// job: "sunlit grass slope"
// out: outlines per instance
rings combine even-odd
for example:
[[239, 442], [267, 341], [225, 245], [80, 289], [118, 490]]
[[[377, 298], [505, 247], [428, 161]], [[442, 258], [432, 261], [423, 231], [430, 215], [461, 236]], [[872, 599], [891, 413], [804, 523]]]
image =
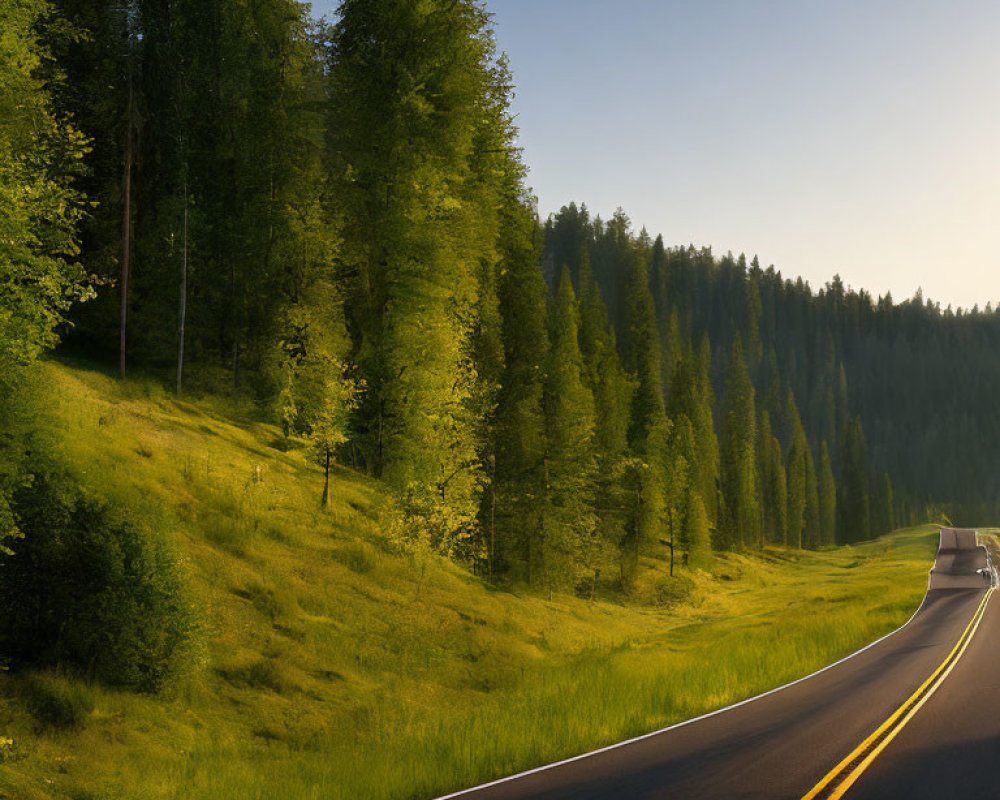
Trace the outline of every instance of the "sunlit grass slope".
[[[210, 398], [185, 403], [151, 382], [119, 382], [87, 369], [48, 365], [54, 400], [42, 414], [58, 457], [88, 491], [132, 508], [142, 525], [167, 531], [181, 556], [203, 624], [201, 659], [160, 697], [122, 693], [58, 676], [0, 675], [0, 789], [15, 798], [281, 798], [422, 798], [593, 748], [725, 705], [808, 673], [900, 625], [919, 605], [936, 543], [936, 530], [928, 526], [902, 531], [869, 544], [817, 553], [769, 550], [761, 557], [721, 556], [711, 573], [683, 571], [671, 582], [664, 559], [648, 558], [633, 596], [590, 601], [489, 589], [463, 569], [438, 558], [415, 559], [398, 554], [378, 524], [387, 501], [376, 483], [344, 469], [335, 474], [329, 511], [319, 510], [321, 476], [301, 447], [286, 448], [277, 430]], [[32, 681], [47, 681], [83, 697], [84, 718], [74, 727], [45, 726], [27, 709]]]

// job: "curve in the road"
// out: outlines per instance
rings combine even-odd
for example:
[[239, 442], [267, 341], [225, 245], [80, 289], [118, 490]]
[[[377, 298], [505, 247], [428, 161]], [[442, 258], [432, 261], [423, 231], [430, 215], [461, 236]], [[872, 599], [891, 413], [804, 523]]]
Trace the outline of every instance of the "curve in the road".
[[[800, 798], [819, 788], [814, 797], [826, 797], [858, 780], [862, 760], [872, 774], [882, 765], [874, 759], [898, 733], [903, 741], [916, 725], [903, 729], [921, 707], [934, 708], [944, 692], [938, 690], [952, 671], [964, 666], [963, 654], [976, 652], [984, 637], [972, 638], [978, 626], [994, 618], [998, 604], [986, 605], [990, 584], [981, 570], [993, 570], [973, 531], [942, 529], [939, 550], [924, 601], [912, 618], [898, 630], [842, 660], [796, 682], [704, 716], [635, 739], [439, 798], [474, 798], [480, 800], [679, 797], [714, 798]], [[859, 742], [868, 746], [858, 755]]]

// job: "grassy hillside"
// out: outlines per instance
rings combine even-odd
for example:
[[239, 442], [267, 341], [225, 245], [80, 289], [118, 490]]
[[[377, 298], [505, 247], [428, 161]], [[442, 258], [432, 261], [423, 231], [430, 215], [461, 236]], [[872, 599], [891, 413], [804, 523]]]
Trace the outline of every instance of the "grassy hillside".
[[[913, 528], [865, 545], [819, 553], [767, 550], [762, 557], [720, 556], [711, 573], [681, 570], [670, 580], [665, 559], [649, 558], [633, 596], [584, 599], [491, 589], [466, 571], [438, 557], [401, 554], [385, 530], [390, 504], [376, 483], [343, 468], [335, 474], [329, 511], [318, 508], [322, 477], [302, 447], [288, 446], [277, 430], [221, 400], [178, 401], [156, 384], [138, 381], [121, 384], [98, 372], [49, 364], [52, 404], [41, 410], [49, 446], [87, 491], [130, 508], [141, 525], [167, 532], [182, 560], [201, 621], [200, 645], [189, 670], [157, 697], [120, 692], [59, 675], [0, 674], [0, 791], [17, 798], [422, 798], [605, 744], [727, 704], [807, 673], [900, 625], [922, 597], [936, 541], [935, 528]], [[82, 716], [77, 725], [53, 728], [28, 709], [39, 684], [77, 697]]]

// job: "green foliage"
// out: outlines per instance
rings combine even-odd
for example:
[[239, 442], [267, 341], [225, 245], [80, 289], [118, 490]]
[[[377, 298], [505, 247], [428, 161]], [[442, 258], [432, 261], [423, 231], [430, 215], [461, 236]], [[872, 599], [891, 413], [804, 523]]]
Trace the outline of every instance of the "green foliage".
[[662, 578], [656, 585], [656, 604], [668, 609], [689, 600], [695, 589], [694, 581], [684, 575]]
[[830, 457], [826, 441], [821, 442], [821, 453], [818, 492], [819, 496], [820, 542], [824, 545], [832, 545], [836, 538], [837, 510], [837, 491]]
[[761, 546], [757, 463], [755, 451], [756, 443], [756, 425], [755, 392], [744, 361], [741, 340], [738, 335], [734, 341], [733, 348], [727, 368], [725, 395], [720, 480], [727, 507], [720, 521], [720, 546], [733, 549], [755, 548]]
[[89, 297], [85, 272], [75, 260], [79, 252], [76, 228], [84, 213], [84, 202], [73, 181], [84, 171], [82, 160], [87, 150], [86, 138], [56, 113], [51, 94], [62, 87], [62, 75], [53, 69], [48, 48], [39, 40], [38, 27], [49, 10], [46, 3], [33, 0], [1, 0], [0, 7], [0, 125], [0, 367], [0, 493], [0, 553], [8, 550], [3, 540], [17, 534], [17, 523], [10, 507], [11, 493], [24, 481], [26, 470], [25, 412], [32, 401], [26, 386], [25, 368], [57, 339], [57, 328], [73, 301]]
[[25, 537], [14, 554], [4, 556], [0, 579], [0, 599], [8, 611], [0, 622], [0, 652], [15, 669], [27, 666], [72, 668], [109, 684], [153, 692], [182, 667], [183, 648], [193, 634], [193, 616], [185, 601], [180, 576], [172, 553], [158, 536], [142, 531], [127, 520], [117, 518], [107, 506], [86, 498], [50, 476], [36, 476], [34, 484], [17, 492], [15, 506]]
[[538, 255], [534, 215], [514, 197], [508, 195], [504, 208], [500, 237], [501, 271], [498, 289], [505, 357], [496, 415], [495, 471], [493, 481], [498, 497], [495, 537], [491, 531], [491, 550], [496, 556], [495, 561], [508, 563], [521, 575], [530, 579], [533, 561], [537, 556], [537, 540], [541, 529], [545, 482], [544, 455], [547, 446], [543, 402], [545, 371], [548, 359], [549, 338], [547, 329], [546, 286], [537, 265]]
[[596, 568], [607, 571], [619, 563], [620, 549], [626, 534], [625, 526], [629, 511], [623, 478], [625, 473], [628, 442], [627, 437], [632, 395], [635, 385], [621, 365], [614, 329], [609, 325], [607, 309], [599, 289], [593, 280], [587, 251], [581, 242], [579, 269], [580, 295], [580, 322], [579, 337], [585, 377], [594, 399], [594, 441], [597, 470], [596, 510], [597, 514], [597, 540], [591, 560]]
[[859, 416], [855, 418], [851, 422], [846, 435], [841, 460], [841, 477], [838, 483], [839, 493], [837, 504], [839, 520], [839, 541], [846, 542], [865, 541], [871, 537], [870, 482], [866, 444]]
[[769, 411], [763, 410], [761, 414], [759, 433], [758, 456], [760, 460], [761, 486], [761, 500], [765, 533], [770, 542], [788, 546], [788, 483], [780, 441], [772, 433]]
[[[806, 499], [803, 536], [805, 546], [813, 549], [819, 546], [821, 542], [821, 532], [819, 486], [815, 463], [811, 449], [807, 448], [806, 457]], [[885, 532], [889, 532], [888, 528]]]
[[56, 673], [44, 672], [36, 672], [26, 676], [22, 689], [28, 710], [42, 724], [56, 728], [76, 728], [82, 726], [88, 716], [93, 712], [95, 705], [93, 694], [85, 685], [78, 681], [72, 681]]
[[786, 406], [786, 436], [789, 443], [787, 455], [788, 495], [788, 543], [800, 548], [804, 545], [804, 531], [806, 526], [808, 442], [802, 425], [794, 395], [790, 392]]
[[708, 518], [700, 494], [695, 490], [690, 490], [688, 494], [688, 501], [684, 521], [683, 535], [680, 540], [687, 553], [687, 563], [691, 568], [702, 569], [709, 569], [712, 561], [711, 537]]
[[552, 303], [549, 316], [550, 343], [543, 400], [546, 423], [544, 534], [544, 581], [551, 586], [568, 580], [575, 584], [581, 566], [593, 564], [596, 521], [594, 511], [596, 470], [594, 432], [594, 402], [590, 388], [584, 383], [583, 364], [578, 342], [579, 311], [568, 268], [563, 268], [557, 294]]

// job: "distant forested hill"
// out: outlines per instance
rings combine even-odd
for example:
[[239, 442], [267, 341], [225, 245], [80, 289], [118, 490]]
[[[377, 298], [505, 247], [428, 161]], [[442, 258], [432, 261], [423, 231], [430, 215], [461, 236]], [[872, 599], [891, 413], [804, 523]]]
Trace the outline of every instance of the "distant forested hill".
[[622, 212], [605, 222], [571, 202], [546, 222], [545, 270], [553, 282], [557, 265], [564, 264], [578, 277], [582, 258], [589, 257], [592, 273], [608, 303], [617, 328], [629, 324], [625, 290], [629, 246], [641, 249], [650, 266], [650, 279], [664, 355], [664, 381], [670, 392], [672, 348], [709, 337], [713, 359], [712, 379], [717, 393], [723, 392], [723, 365], [737, 333], [742, 337], [760, 404], [773, 420], [785, 418], [789, 391], [795, 395], [804, 428], [813, 448], [826, 441], [836, 470], [843, 470], [846, 437], [857, 419], [867, 445], [874, 495], [881, 491], [880, 475], [891, 474], [897, 522], [921, 518], [937, 505], [971, 525], [995, 518], [1000, 507], [1000, 309], [947, 310], [919, 294], [898, 304], [890, 296], [875, 298], [863, 289], [846, 288], [838, 276], [817, 291], [802, 281], [786, 278], [772, 266], [762, 269], [756, 256], [748, 263], [744, 256], [717, 256], [708, 248], [665, 246], [662, 237], [628, 234], [628, 219]]

